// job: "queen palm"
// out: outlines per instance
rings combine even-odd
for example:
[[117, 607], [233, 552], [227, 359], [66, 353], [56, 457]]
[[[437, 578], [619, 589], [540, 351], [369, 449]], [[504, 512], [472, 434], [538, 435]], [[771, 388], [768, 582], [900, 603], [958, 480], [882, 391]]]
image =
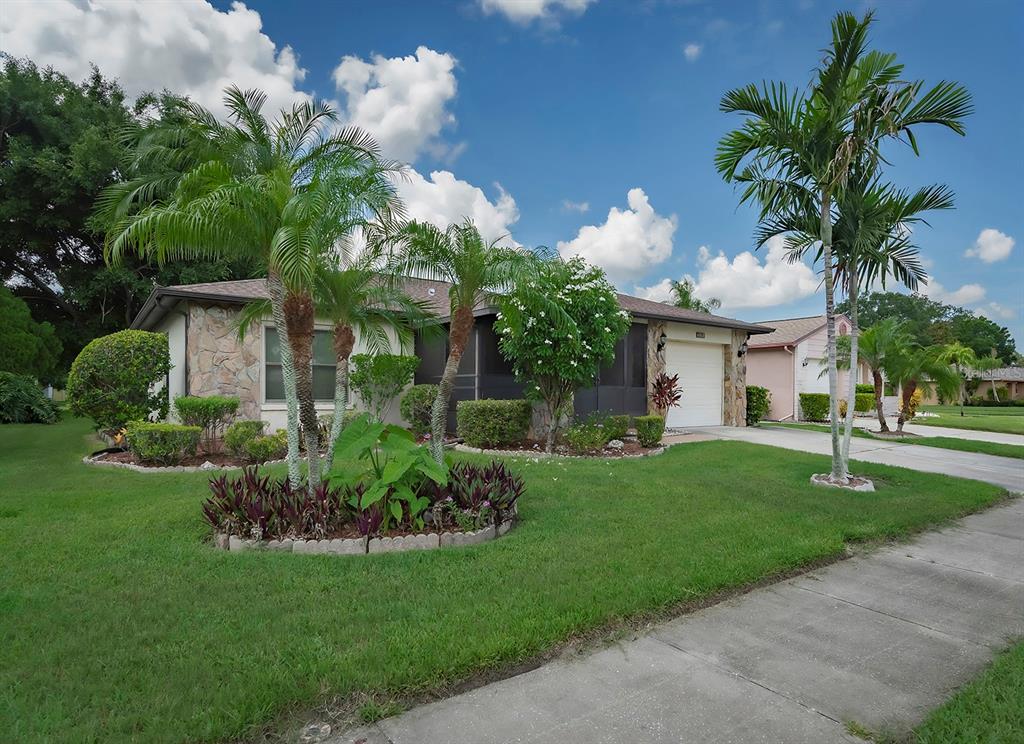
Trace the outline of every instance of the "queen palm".
[[[885, 366], [889, 357], [897, 355], [904, 349], [913, 346], [913, 336], [906, 329], [906, 323], [893, 318], [888, 318], [863, 330], [860, 334], [860, 359], [869, 369], [872, 379], [876, 412], [881, 432], [890, 432], [885, 418], [883, 405], [884, 377]], [[837, 342], [837, 363], [840, 369], [850, 369], [851, 336], [841, 336]]]
[[391, 247], [394, 272], [450, 283], [449, 297], [450, 319], [448, 339], [449, 351], [431, 413], [431, 453], [438, 462], [443, 461], [443, 442], [450, 399], [458, 367], [474, 326], [474, 310], [477, 306], [495, 299], [497, 294], [523, 279], [535, 275], [534, 255], [527, 251], [499, 246], [498, 241], [486, 242], [470, 219], [443, 229], [426, 222], [411, 221], [395, 229], [378, 233], [373, 239], [378, 245]]
[[889, 139], [905, 140], [917, 152], [914, 126], [926, 123], [941, 124], [963, 135], [962, 119], [971, 111], [969, 94], [959, 85], [944, 81], [922, 94], [923, 83], [902, 81], [903, 66], [896, 63], [895, 55], [866, 50], [872, 13], [858, 19], [851, 13], [839, 13], [832, 22], [832, 41], [808, 91], [791, 91], [785, 83], [764, 83], [760, 89], [754, 84], [728, 92], [719, 104], [722, 111], [747, 115], [744, 125], [721, 138], [716, 156], [716, 167], [726, 181], [742, 184], [741, 202], [757, 202], [761, 221], [796, 211], [817, 214], [816, 235], [820, 241], [826, 308], [831, 431], [833, 456], [831, 478], [838, 483], [848, 482], [848, 466], [840, 440], [838, 417], [838, 375], [836, 361], [833, 237], [836, 203], [854, 164], [866, 164], [869, 172], [882, 160], [881, 146]]
[[941, 396], [952, 397], [959, 390], [961, 378], [951, 365], [942, 359], [942, 349], [937, 347], [921, 347], [915, 343], [886, 358], [885, 367], [886, 376], [892, 384], [900, 389], [901, 400], [900, 411], [897, 424], [897, 433], [902, 433], [914, 394], [923, 381], [927, 381], [935, 387]]
[[272, 316], [281, 341], [281, 357], [288, 421], [288, 473], [293, 486], [299, 484], [299, 418], [305, 438], [310, 489], [318, 483], [320, 473], [315, 409], [312, 396], [313, 283], [317, 264], [371, 214], [390, 219], [399, 208], [390, 177], [402, 168], [381, 158], [374, 140], [357, 128], [335, 129], [336, 114], [328, 105], [316, 101], [297, 104], [269, 122], [262, 112], [266, 97], [262, 92], [228, 88], [225, 93], [228, 122], [221, 122], [200, 106], [188, 102], [162, 136], [141, 139], [133, 159], [140, 165], [137, 177], [111, 187], [99, 202], [99, 211], [109, 228], [105, 245], [106, 258], [114, 264], [131, 251], [160, 262], [218, 257], [251, 257], [266, 266]]

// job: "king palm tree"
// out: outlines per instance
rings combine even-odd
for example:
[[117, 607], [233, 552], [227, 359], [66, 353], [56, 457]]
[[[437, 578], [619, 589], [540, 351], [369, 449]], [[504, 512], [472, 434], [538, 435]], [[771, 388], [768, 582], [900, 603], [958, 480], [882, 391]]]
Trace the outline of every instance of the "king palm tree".
[[495, 301], [496, 295], [518, 282], [536, 274], [533, 254], [529, 251], [498, 246], [498, 240], [488, 242], [483, 239], [477, 227], [468, 218], [461, 223], [451, 224], [444, 230], [426, 222], [411, 221], [394, 229], [381, 231], [372, 236], [371, 243], [390, 247], [392, 254], [392, 272], [450, 283], [449, 297], [450, 315], [448, 341], [449, 351], [431, 414], [431, 453], [438, 462], [443, 462], [443, 442], [451, 394], [458, 368], [474, 325], [474, 309], [482, 304]]
[[815, 234], [820, 241], [826, 308], [832, 449], [832, 481], [848, 483], [848, 463], [841, 445], [838, 420], [838, 373], [836, 363], [833, 234], [837, 198], [846, 185], [852, 167], [861, 162], [870, 173], [883, 158], [881, 148], [887, 140], [904, 140], [918, 153], [914, 127], [931, 122], [964, 134], [962, 120], [971, 110], [969, 93], [956, 83], [942, 82], [922, 94], [923, 82], [905, 82], [894, 55], [866, 49], [872, 13], [858, 20], [852, 13], [839, 13], [832, 22], [832, 42], [807, 92], [792, 90], [784, 83], [751, 85], [728, 92], [721, 101], [720, 110], [746, 115], [744, 125], [721, 138], [716, 156], [716, 167], [726, 181], [742, 184], [741, 202], [757, 202], [761, 221], [793, 212], [812, 212], [818, 216]]
[[[888, 358], [899, 354], [904, 349], [911, 347], [914, 343], [912, 335], [907, 331], [905, 322], [892, 318], [887, 318], [860, 333], [860, 360], [867, 365], [871, 375], [874, 390], [875, 406], [881, 432], [890, 432], [885, 418], [883, 404], [884, 382], [884, 371]], [[851, 336], [841, 336], [837, 342], [837, 362], [840, 369], [850, 369]]]
[[314, 488], [320, 477], [316, 415], [312, 394], [313, 286], [316, 268], [324, 255], [344, 246], [354, 230], [370, 218], [393, 219], [401, 210], [391, 179], [403, 166], [381, 158], [374, 139], [357, 128], [336, 129], [336, 112], [322, 101], [303, 102], [283, 111], [271, 122], [264, 116], [265, 93], [229, 87], [225, 93], [228, 122], [218, 121], [210, 111], [186, 101], [182, 111], [161, 135], [140, 139], [133, 156], [134, 177], [108, 188], [97, 205], [101, 218], [109, 227], [105, 244], [106, 259], [115, 264], [130, 252], [158, 261], [248, 257], [265, 264], [272, 316], [280, 338], [287, 414], [289, 480], [297, 486], [300, 479], [299, 458], [300, 416], [306, 445], [309, 488]]
[[896, 432], [902, 434], [914, 393], [922, 382], [926, 380], [933, 384], [941, 395], [950, 397], [956, 394], [962, 379], [950, 364], [943, 360], [941, 347], [921, 347], [916, 344], [911, 344], [895, 354], [889, 355], [885, 363], [885, 370], [887, 379], [901, 390], [901, 403]]

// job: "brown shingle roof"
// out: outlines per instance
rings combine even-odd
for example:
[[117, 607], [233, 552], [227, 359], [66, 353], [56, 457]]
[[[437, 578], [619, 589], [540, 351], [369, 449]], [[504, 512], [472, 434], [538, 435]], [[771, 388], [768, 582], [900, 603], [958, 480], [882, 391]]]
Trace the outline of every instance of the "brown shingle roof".
[[762, 321], [761, 325], [772, 327], [774, 331], [750, 339], [749, 344], [750, 348], [780, 346], [794, 344], [823, 327], [826, 322], [826, 316], [823, 314], [809, 317]]
[[1012, 366], [983, 371], [978, 375], [983, 380], [1006, 381], [1024, 381], [1024, 367]]
[[[164, 297], [175, 299], [193, 299], [234, 303], [244, 303], [252, 300], [269, 298], [264, 278], [159, 287], [154, 290], [132, 324], [132, 328], [153, 327], [168, 309], [159, 302]], [[771, 329], [761, 325], [699, 312], [623, 294], [618, 294], [619, 305], [634, 316], [746, 330], [754, 334], [765, 334]], [[451, 285], [445, 282], [416, 278], [406, 278], [405, 291], [413, 298], [426, 302], [431, 310], [442, 318], [447, 317], [450, 308], [448, 293]], [[493, 309], [482, 305], [475, 308], [478, 315], [486, 314]]]

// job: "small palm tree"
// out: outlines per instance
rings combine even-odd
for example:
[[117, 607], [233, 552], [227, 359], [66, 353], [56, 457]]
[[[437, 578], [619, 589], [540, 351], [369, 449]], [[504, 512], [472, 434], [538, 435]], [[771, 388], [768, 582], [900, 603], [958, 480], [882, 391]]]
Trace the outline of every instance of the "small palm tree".
[[721, 307], [721, 301], [715, 297], [707, 300], [701, 300], [694, 295], [696, 288], [692, 280], [685, 278], [681, 281], [675, 281], [671, 282], [672, 304], [680, 308], [689, 309], [704, 313], [711, 313]]
[[940, 395], [952, 397], [959, 389], [962, 377], [943, 358], [942, 348], [936, 347], [921, 347], [915, 344], [907, 347], [898, 353], [887, 357], [885, 364], [885, 371], [890, 383], [901, 388], [901, 401], [900, 412], [897, 424], [897, 433], [902, 434], [904, 426], [914, 393], [923, 381], [927, 381], [935, 386]]
[[[890, 432], [885, 418], [883, 404], [884, 382], [884, 370], [889, 357], [897, 355], [904, 349], [911, 347], [914, 343], [912, 335], [907, 331], [905, 323], [894, 318], [888, 318], [860, 332], [860, 361], [868, 366], [872, 379], [877, 417], [882, 432]], [[843, 336], [838, 339], [837, 362], [840, 369], [850, 369], [851, 336]]]
[[460, 362], [474, 326], [474, 309], [483, 304], [496, 302], [497, 295], [520, 281], [536, 276], [535, 255], [529, 251], [498, 246], [498, 241], [486, 242], [471, 219], [442, 229], [425, 222], [412, 221], [391, 230], [384, 229], [371, 234], [371, 244], [389, 247], [392, 252], [392, 271], [398, 274], [422, 277], [449, 283], [450, 318], [448, 339], [449, 351], [431, 414], [431, 453], [438, 462], [443, 461], [443, 442], [451, 393]]
[[959, 378], [959, 385], [957, 395], [960, 408], [960, 415], [964, 417], [964, 402], [966, 390], [966, 378], [969, 371], [977, 368], [979, 360], [973, 349], [957, 341], [943, 346], [938, 358], [944, 362], [953, 366]]
[[820, 241], [825, 299], [832, 444], [832, 480], [842, 483], [848, 482], [848, 459], [840, 442], [838, 408], [838, 376], [836, 357], [833, 238], [836, 199], [846, 186], [852, 166], [861, 162], [869, 173], [881, 159], [880, 148], [886, 140], [905, 139], [917, 153], [914, 126], [934, 122], [963, 135], [962, 119], [971, 111], [969, 93], [961, 86], [944, 81], [921, 95], [923, 83], [902, 80], [903, 67], [895, 61], [895, 55], [866, 50], [872, 13], [858, 19], [851, 13], [839, 13], [832, 22], [832, 42], [808, 92], [791, 91], [784, 83], [750, 85], [726, 93], [720, 105], [721, 111], [747, 115], [744, 126], [727, 134], [719, 143], [715, 165], [726, 181], [743, 184], [741, 200], [758, 202], [762, 221], [792, 212], [817, 214], [816, 235]]

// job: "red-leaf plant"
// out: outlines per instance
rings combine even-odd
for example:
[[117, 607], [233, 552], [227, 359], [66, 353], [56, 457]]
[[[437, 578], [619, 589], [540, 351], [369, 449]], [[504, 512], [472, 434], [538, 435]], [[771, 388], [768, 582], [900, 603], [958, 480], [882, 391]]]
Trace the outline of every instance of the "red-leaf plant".
[[678, 374], [670, 376], [662, 371], [653, 382], [650, 397], [651, 402], [660, 415], [664, 417], [670, 408], [679, 406], [683, 391], [679, 388], [679, 378]]

